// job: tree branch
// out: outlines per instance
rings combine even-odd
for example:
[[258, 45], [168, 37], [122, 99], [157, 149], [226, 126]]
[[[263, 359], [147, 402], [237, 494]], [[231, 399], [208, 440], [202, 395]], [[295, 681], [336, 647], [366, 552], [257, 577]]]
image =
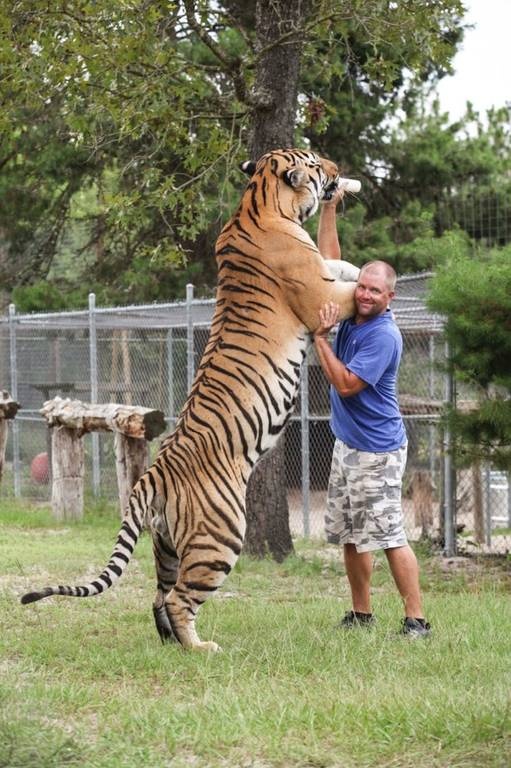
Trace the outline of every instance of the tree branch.
[[244, 103], [248, 103], [248, 99], [245, 82], [241, 72], [242, 62], [240, 58], [232, 58], [228, 57], [217, 43], [197, 21], [195, 17], [195, 2], [192, 0], [184, 0], [184, 4], [186, 11], [187, 20], [190, 27], [215, 56], [224, 65], [224, 72], [232, 78], [237, 98]]

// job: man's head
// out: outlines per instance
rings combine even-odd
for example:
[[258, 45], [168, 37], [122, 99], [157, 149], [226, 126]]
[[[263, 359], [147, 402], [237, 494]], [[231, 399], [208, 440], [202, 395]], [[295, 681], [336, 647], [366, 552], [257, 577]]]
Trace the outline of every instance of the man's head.
[[383, 261], [372, 261], [365, 264], [361, 269], [355, 290], [356, 320], [362, 322], [385, 312], [394, 296], [397, 277], [393, 267]]

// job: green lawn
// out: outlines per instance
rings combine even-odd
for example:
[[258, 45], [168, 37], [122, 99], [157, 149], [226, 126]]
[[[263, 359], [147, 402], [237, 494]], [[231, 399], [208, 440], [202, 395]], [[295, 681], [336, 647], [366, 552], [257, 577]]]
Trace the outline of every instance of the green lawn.
[[124, 579], [104, 596], [87, 600], [56, 598], [25, 607], [18, 597], [29, 588], [55, 583], [78, 583], [96, 574], [108, 560], [119, 520], [108, 510], [88, 510], [85, 523], [55, 526], [46, 509], [27, 508], [0, 501], [0, 616], [0, 768], [83, 766], [90, 768], [288, 767], [389, 768], [508, 768], [511, 763], [511, 563], [463, 563], [446, 570], [438, 557], [420, 552], [424, 596], [434, 635], [428, 640], [410, 641], [398, 635], [401, 607], [383, 560], [377, 558], [373, 597], [379, 624], [371, 631], [341, 633], [332, 627], [348, 605], [346, 579], [333, 547], [297, 541], [297, 555], [280, 565], [242, 558], [217, 597], [204, 604], [198, 622], [200, 637], [217, 641], [225, 651], [216, 655], [183, 652], [179, 647], [161, 646], [150, 614], [154, 582], [149, 537], [143, 536]]

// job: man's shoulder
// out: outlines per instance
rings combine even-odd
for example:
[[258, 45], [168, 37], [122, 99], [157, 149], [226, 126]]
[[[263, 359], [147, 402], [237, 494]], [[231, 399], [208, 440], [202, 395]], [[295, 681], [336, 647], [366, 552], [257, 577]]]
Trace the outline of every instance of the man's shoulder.
[[401, 338], [401, 332], [393, 314], [391, 310], [387, 310], [381, 317], [381, 323], [380, 328], [381, 332], [386, 334], [395, 338]]
[[401, 339], [401, 332], [392, 312], [389, 309], [377, 318], [379, 322], [374, 324], [374, 330], [380, 338], [384, 336], [395, 339]]
[[401, 335], [400, 331], [391, 311], [387, 309], [387, 311], [356, 327], [360, 329], [363, 335], [372, 335], [373, 333], [379, 337], [386, 335], [390, 337], [400, 337]]
[[367, 341], [377, 338], [380, 343], [383, 340], [402, 342], [402, 336], [399, 328], [391, 311], [387, 310], [386, 312], [373, 318], [366, 322], [359, 324], [356, 323], [354, 318], [348, 318], [342, 321], [338, 327], [338, 338], [345, 338], [353, 336], [360, 342]]
[[387, 358], [391, 354], [401, 354], [403, 344], [401, 332], [393, 319], [386, 314], [375, 318], [374, 321], [363, 325], [367, 326], [358, 338], [358, 342], [361, 350], [366, 349], [368, 353], [377, 357]]

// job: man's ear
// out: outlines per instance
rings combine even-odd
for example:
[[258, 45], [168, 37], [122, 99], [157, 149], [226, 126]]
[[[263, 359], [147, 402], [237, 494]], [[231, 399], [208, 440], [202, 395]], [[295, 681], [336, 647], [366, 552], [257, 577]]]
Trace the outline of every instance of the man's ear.
[[304, 169], [295, 167], [291, 169], [286, 170], [283, 174], [283, 178], [284, 182], [290, 186], [295, 189], [302, 185], [306, 181], [307, 175]]
[[245, 161], [241, 163], [240, 164], [240, 169], [246, 174], [251, 177], [254, 173], [256, 169], [256, 163], [253, 161]]

